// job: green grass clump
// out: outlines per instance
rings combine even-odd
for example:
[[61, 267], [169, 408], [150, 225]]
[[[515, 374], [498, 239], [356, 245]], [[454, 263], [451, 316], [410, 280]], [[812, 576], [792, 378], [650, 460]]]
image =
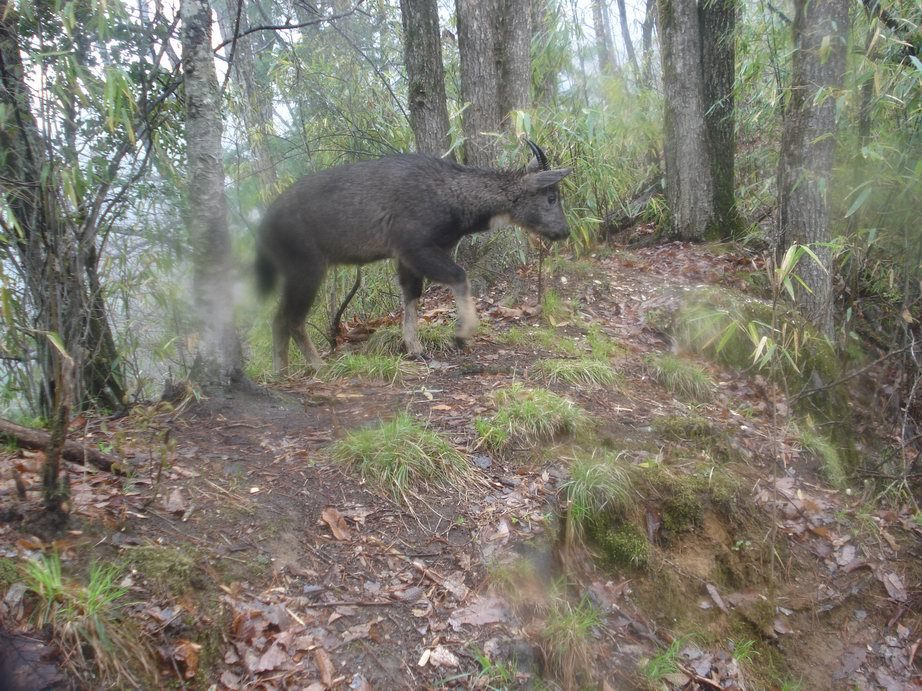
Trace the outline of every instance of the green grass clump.
[[[405, 352], [405, 346], [401, 327], [397, 325], [387, 325], [379, 328], [372, 333], [365, 346], [364, 350], [366, 354], [380, 356], [396, 356]], [[418, 328], [418, 336], [425, 353], [444, 353], [455, 349], [455, 335], [454, 328], [447, 324], [431, 324], [421, 323]]]
[[22, 579], [22, 571], [18, 561], [10, 558], [0, 557], [0, 588], [5, 588]]
[[437, 432], [428, 429], [404, 412], [393, 419], [375, 426], [351, 431], [331, 447], [330, 454], [334, 460], [354, 467], [369, 485], [409, 504], [408, 494], [425, 485], [441, 489], [460, 488], [473, 479], [473, 472], [465, 457]]
[[576, 526], [584, 526], [588, 523], [599, 521], [608, 514], [613, 513], [624, 514], [633, 504], [631, 480], [627, 468], [621, 461], [620, 456], [607, 455], [602, 457], [590, 456], [576, 459], [570, 466], [570, 477], [563, 486], [568, 506], [568, 516]]
[[549, 289], [545, 291], [541, 301], [541, 318], [553, 325], [566, 320], [570, 316], [571, 312], [570, 308], [564, 299], [553, 289]]
[[490, 418], [479, 418], [475, 420], [475, 428], [485, 446], [498, 450], [513, 444], [531, 446], [554, 439], [558, 435], [577, 432], [588, 424], [588, 418], [585, 412], [569, 400], [545, 389], [528, 389], [517, 383], [494, 393], [494, 400], [497, 406], [497, 413]]
[[604, 361], [590, 358], [580, 358], [578, 359], [550, 359], [538, 360], [533, 367], [533, 371], [550, 383], [556, 383], [560, 382], [577, 386], [609, 386], [615, 384], [617, 376], [613, 369]]
[[592, 630], [602, 624], [601, 615], [588, 599], [584, 599], [575, 606], [562, 596], [558, 595], [551, 600], [544, 628], [541, 635], [541, 647], [548, 669], [564, 688], [579, 688], [581, 683], [587, 679], [593, 668], [590, 652]]
[[647, 357], [645, 361], [647, 371], [651, 377], [669, 391], [675, 395], [697, 401], [709, 401], [713, 395], [713, 383], [705, 370], [698, 366], [687, 362], [671, 354], [654, 354]]
[[802, 449], [816, 455], [821, 462], [821, 469], [827, 480], [835, 487], [841, 489], [846, 487], [848, 479], [848, 474], [838, 449], [828, 438], [817, 432], [808, 424], [799, 430], [799, 439]]
[[679, 660], [680, 652], [686, 641], [684, 638], [676, 638], [668, 647], [662, 650], [644, 663], [641, 667], [641, 672], [646, 679], [653, 685], [658, 686], [662, 679], [670, 675], [680, 673]]
[[143, 687], [135, 674], [138, 667], [151, 677], [156, 675], [150, 653], [139, 634], [122, 614], [123, 604], [119, 602], [128, 590], [120, 585], [121, 575], [115, 566], [95, 564], [90, 567], [86, 586], [64, 577], [59, 556], [51, 555], [29, 563], [24, 568], [24, 582], [37, 601], [33, 613], [33, 623], [38, 628], [49, 627], [55, 640], [60, 647], [68, 670], [87, 684], [97, 686], [100, 678], [115, 686]]
[[416, 363], [408, 361], [399, 356], [352, 354], [346, 354], [326, 366], [322, 374], [326, 377], [332, 379], [359, 378], [393, 382], [406, 376], [421, 374], [422, 368]]
[[505, 332], [497, 336], [497, 340], [501, 343], [518, 347], [539, 347], [562, 355], [575, 356], [580, 355], [580, 348], [577, 342], [558, 333], [555, 329], [548, 327], [512, 327]]
[[606, 360], [612, 357], [624, 355], [626, 349], [603, 333], [597, 324], [590, 324], [586, 336], [586, 340], [590, 348], [592, 357], [597, 359]]

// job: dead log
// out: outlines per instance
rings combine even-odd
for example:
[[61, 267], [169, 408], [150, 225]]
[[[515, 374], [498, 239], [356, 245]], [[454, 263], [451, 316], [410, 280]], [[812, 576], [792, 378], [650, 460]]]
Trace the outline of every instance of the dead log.
[[[72, 440], [66, 440], [62, 453], [63, 458], [72, 463], [84, 465], [88, 463], [100, 469], [117, 474], [121, 474], [118, 460], [114, 457], [90, 446], [85, 445]], [[8, 437], [24, 448], [46, 451], [51, 441], [51, 435], [45, 431], [16, 424], [6, 419], [0, 418], [0, 436]]]

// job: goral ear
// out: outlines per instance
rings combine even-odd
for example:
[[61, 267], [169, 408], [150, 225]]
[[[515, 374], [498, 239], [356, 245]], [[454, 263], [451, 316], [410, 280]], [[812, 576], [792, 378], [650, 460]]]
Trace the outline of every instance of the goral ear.
[[553, 170], [528, 173], [525, 177], [525, 183], [528, 190], [532, 192], [536, 192], [553, 186], [559, 183], [563, 178], [572, 173], [573, 168], [562, 168]]

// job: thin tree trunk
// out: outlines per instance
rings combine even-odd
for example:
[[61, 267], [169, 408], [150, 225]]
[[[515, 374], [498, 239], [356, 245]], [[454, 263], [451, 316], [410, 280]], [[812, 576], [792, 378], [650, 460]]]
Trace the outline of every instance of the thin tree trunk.
[[845, 67], [848, 24], [848, 6], [846, 0], [795, 0], [795, 16], [793, 24], [794, 48], [792, 59], [791, 97], [785, 117], [779, 173], [780, 217], [778, 253], [795, 244], [810, 245], [820, 262], [806, 256], [799, 262], [796, 272], [806, 285], [806, 290], [798, 285], [797, 302], [815, 327], [830, 338], [834, 333], [832, 281], [834, 268], [829, 243], [831, 239], [829, 216], [828, 191], [836, 143], [836, 103], [834, 91], [842, 85]]
[[212, 49], [211, 9], [207, 0], [182, 0], [180, 10], [183, 27], [182, 37], [186, 116], [187, 177], [188, 181], [186, 220], [193, 245], [194, 277], [194, 299], [199, 322], [197, 353], [193, 377], [204, 386], [226, 386], [242, 378], [242, 354], [233, 319], [233, 283], [221, 142], [222, 128], [221, 105]]
[[449, 126], [438, 20], [438, 6], [436, 0], [400, 0], [402, 21], [404, 53], [408, 77], [408, 97], [411, 125], [416, 141], [417, 151], [438, 156], [444, 154], [450, 148]]
[[653, 33], [656, 22], [657, 8], [657, 0], [646, 0], [646, 7], [644, 19], [642, 26], [642, 39], [643, 59], [644, 67], [643, 71], [645, 83], [649, 86], [653, 86], [654, 82], [654, 75], [652, 59], [653, 53]]
[[466, 164], [485, 167], [493, 165], [498, 155], [498, 138], [489, 135], [500, 131], [501, 116], [498, 99], [499, 72], [498, 74], [496, 39], [497, 18], [499, 7], [498, 0], [456, 0], [461, 91], [462, 99], [467, 106], [462, 116], [462, 126], [466, 140], [464, 151]]
[[630, 28], [627, 16], [625, 4], [625, 0], [617, 0], [622, 37], [624, 42], [626, 51], [635, 76], [640, 74], [639, 67], [630, 34]]
[[[542, 65], [543, 69], [533, 71], [535, 101], [543, 105], [554, 105], [557, 100], [557, 86], [559, 69], [549, 60], [543, 60]], [[534, 33], [536, 45], [547, 47], [551, 40], [551, 25], [553, 8], [549, 0], [533, 0], [531, 4], [533, 35]]]
[[610, 75], [617, 73], [618, 66], [615, 56], [614, 49], [610, 27], [610, 23], [607, 19], [607, 8], [604, 0], [592, 0], [592, 7], [593, 25], [595, 36], [596, 50], [600, 71]]
[[704, 116], [703, 78], [701, 64], [701, 48], [696, 0], [659, 0], [659, 13], [664, 95], [664, 115], [666, 179], [666, 195], [670, 211], [672, 232], [679, 239], [698, 241], [706, 239], [713, 234], [714, 214], [714, 188]]
[[273, 133], [273, 116], [271, 87], [260, 86], [256, 72], [256, 61], [252, 46], [255, 35], [242, 36], [249, 26], [244, 0], [219, 0], [217, 15], [224, 40], [232, 39], [236, 28], [237, 39], [225, 48], [225, 53], [229, 56], [232, 47], [233, 74], [242, 96], [241, 119], [244, 125], [251, 150], [255, 158], [263, 200], [270, 200], [278, 191], [276, 165], [268, 142]]
[[701, 34], [705, 119], [710, 147], [712, 172], [714, 181], [714, 200], [715, 222], [721, 239], [730, 239], [738, 235], [741, 226], [735, 209], [735, 119], [734, 102], [735, 52], [737, 0], [705, 0], [699, 6], [699, 17]]

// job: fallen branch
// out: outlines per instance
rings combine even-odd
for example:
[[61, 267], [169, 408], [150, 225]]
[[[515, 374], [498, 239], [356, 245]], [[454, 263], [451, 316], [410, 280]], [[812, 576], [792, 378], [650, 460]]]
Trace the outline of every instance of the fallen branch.
[[[69, 462], [83, 465], [90, 464], [100, 469], [117, 474], [121, 474], [118, 461], [113, 457], [98, 450], [71, 440], [66, 440], [62, 452], [63, 458]], [[13, 440], [21, 447], [46, 451], [51, 441], [51, 435], [45, 431], [19, 425], [6, 419], [0, 418], [0, 436], [7, 437]]]

